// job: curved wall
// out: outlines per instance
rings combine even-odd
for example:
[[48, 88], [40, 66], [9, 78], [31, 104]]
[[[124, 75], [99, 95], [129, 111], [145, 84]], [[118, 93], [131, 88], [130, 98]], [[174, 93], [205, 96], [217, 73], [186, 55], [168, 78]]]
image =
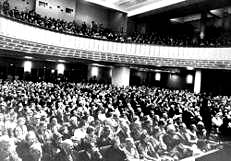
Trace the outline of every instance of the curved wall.
[[182, 67], [191, 66], [197, 68], [229, 69], [231, 69], [231, 48], [198, 48], [178, 47], [160, 46], [140, 44], [133, 44], [113, 42], [81, 37], [59, 33], [18, 22], [2, 17], [0, 17], [0, 34], [1, 38], [0, 43], [0, 48], [5, 49], [12, 43], [15, 46], [10, 48], [10, 50], [18, 50], [27, 51], [28, 53], [47, 54], [51, 54], [59, 56], [74, 57], [79, 58], [121, 63], [134, 64], [139, 64], [159, 66], [167, 66]]

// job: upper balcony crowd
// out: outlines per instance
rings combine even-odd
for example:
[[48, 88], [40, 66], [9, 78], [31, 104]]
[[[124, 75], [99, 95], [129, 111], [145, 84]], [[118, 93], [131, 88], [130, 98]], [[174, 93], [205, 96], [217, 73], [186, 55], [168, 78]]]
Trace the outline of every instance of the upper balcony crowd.
[[8, 0], [1, 2], [0, 0], [0, 14], [7, 17], [32, 25], [41, 27], [47, 29], [62, 33], [72, 34], [73, 35], [86, 37], [105, 40], [113, 41], [117, 42], [134, 43], [145, 44], [162, 45], [173, 46], [196, 47], [222, 47], [231, 46], [231, 36], [228, 34], [223, 34], [215, 38], [210, 38], [201, 40], [200, 38], [196, 38], [187, 34], [181, 34], [161, 32], [152, 32], [143, 34], [139, 32], [128, 33], [120, 32], [114, 32], [109, 29], [104, 28], [103, 24], [98, 25], [93, 20], [91, 24], [86, 24], [86, 22], [79, 24], [74, 21], [72, 22], [68, 22], [64, 20], [58, 19], [53, 18], [45, 16], [44, 17], [34, 11], [19, 11], [16, 6], [14, 9], [10, 9], [10, 5]]

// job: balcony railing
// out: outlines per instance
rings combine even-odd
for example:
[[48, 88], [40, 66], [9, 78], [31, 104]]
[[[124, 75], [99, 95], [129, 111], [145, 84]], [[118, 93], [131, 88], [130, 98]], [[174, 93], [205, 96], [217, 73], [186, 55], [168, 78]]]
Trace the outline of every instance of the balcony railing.
[[[140, 44], [135, 44], [114, 42], [94, 39], [81, 37], [60, 33], [55, 32], [34, 26], [28, 25], [20, 22], [14, 21], [4, 17], [0, 17], [0, 35], [2, 36], [29, 42], [43, 44], [56, 47], [65, 48], [69, 50], [73, 50], [86, 51], [101, 54], [105, 53], [107, 55], [115, 57], [116, 56], [129, 58], [133, 57], [145, 59], [149, 62], [153, 59], [158, 60], [170, 60], [177, 63], [174, 65], [184, 66], [188, 65], [198, 67], [195, 61], [201, 61], [209, 63], [214, 62], [220, 64], [222, 64], [222, 68], [231, 68], [225, 65], [231, 61], [231, 48], [218, 48], [186, 47], [176, 47], [160, 46]], [[184, 63], [184, 61], [189, 61], [195, 63]], [[160, 64], [163, 65], [170, 65], [168, 64]]]

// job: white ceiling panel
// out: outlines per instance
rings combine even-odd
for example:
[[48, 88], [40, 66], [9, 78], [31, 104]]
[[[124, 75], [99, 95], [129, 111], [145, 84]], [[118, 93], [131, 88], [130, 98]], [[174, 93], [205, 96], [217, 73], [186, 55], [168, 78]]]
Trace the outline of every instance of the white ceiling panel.
[[125, 12], [128, 14], [128, 17], [138, 15], [136, 14], [141, 14], [146, 12], [164, 7], [178, 3], [185, 1], [187, 0], [84, 0], [93, 3], [110, 8], [115, 9], [120, 11]]

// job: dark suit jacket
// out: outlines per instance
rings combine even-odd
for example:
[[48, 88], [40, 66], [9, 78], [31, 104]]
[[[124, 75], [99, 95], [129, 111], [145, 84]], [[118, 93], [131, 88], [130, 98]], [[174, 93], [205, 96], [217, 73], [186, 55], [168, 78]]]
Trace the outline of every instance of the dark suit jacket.
[[125, 152], [119, 149], [112, 146], [106, 146], [101, 148], [100, 147], [100, 151], [103, 156], [104, 160], [105, 161], [126, 161], [127, 159]]
[[96, 152], [92, 152], [94, 153], [90, 154], [90, 157], [85, 150], [81, 150], [78, 154], [77, 157], [77, 161], [101, 161], [103, 160], [99, 158], [99, 154]]

